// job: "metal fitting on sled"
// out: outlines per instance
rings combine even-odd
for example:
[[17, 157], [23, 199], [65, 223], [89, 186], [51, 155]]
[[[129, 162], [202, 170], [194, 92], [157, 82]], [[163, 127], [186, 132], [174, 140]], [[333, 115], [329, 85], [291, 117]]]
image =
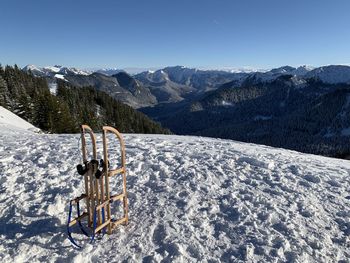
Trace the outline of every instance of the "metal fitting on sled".
[[[125, 145], [121, 134], [114, 127], [104, 126], [102, 135], [103, 139], [103, 159], [97, 161], [96, 137], [90, 127], [86, 125], [81, 125], [81, 136], [83, 164], [77, 165], [77, 172], [84, 177], [85, 193], [78, 197], [70, 201], [67, 229], [69, 239], [75, 246], [80, 247], [72, 236], [72, 227], [77, 224], [82, 233], [90, 238], [90, 242], [93, 242], [96, 234], [103, 231], [109, 234], [119, 225], [128, 223], [128, 208], [126, 184]], [[116, 169], [111, 169], [108, 152], [108, 143], [107, 136], [108, 132], [114, 134], [117, 138], [119, 142], [121, 151], [121, 166]], [[110, 189], [110, 178], [117, 175], [122, 175], [122, 192], [112, 195]], [[116, 220], [111, 216], [111, 203], [117, 201], [122, 201], [124, 217]], [[86, 158], [88, 157], [85, 136], [86, 132], [88, 132], [92, 141], [93, 159], [89, 160]], [[81, 214], [80, 200], [84, 200], [86, 208]], [[75, 204], [77, 217], [72, 217], [73, 208]], [[84, 219], [88, 228], [85, 228], [82, 222]]]

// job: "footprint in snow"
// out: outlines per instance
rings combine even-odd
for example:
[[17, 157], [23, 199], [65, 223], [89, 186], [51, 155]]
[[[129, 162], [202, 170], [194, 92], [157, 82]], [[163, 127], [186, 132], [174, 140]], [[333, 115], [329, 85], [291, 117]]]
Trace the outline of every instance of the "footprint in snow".
[[303, 178], [309, 182], [315, 183], [317, 184], [321, 182], [321, 179], [317, 176], [309, 173], [307, 174], [303, 177]]

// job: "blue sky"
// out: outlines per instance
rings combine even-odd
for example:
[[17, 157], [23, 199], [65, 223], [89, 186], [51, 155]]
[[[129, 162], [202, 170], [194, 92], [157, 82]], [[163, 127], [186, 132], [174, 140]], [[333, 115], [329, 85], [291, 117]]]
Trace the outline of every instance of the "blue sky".
[[42, 0], [5, 0], [1, 2], [0, 15], [1, 20], [0, 41], [0, 64], [16, 64], [21, 66], [32, 64], [42, 66], [58, 64], [83, 68], [104, 67], [159, 67], [171, 65], [180, 65], [211, 68], [232, 67], [237, 68], [246, 66], [256, 68], [269, 68], [288, 64], [294, 66], [306, 64], [316, 66], [330, 64], [350, 64], [350, 0], [299, 0], [295, 1], [279, 0], [172, 0], [138, 0], [108, 0], [91, 1], [85, 0], [62, 0], [58, 1]]

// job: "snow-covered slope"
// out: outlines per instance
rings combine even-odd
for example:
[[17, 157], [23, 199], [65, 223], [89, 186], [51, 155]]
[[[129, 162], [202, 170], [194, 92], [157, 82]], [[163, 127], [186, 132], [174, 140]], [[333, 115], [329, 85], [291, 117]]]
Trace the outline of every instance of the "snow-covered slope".
[[[350, 162], [267, 147], [230, 141], [197, 137], [147, 135], [126, 135], [130, 221], [128, 226], [122, 226], [110, 236], [106, 235], [92, 245], [87, 244], [82, 251], [74, 249], [67, 239], [65, 226], [67, 219], [68, 200], [83, 192], [82, 178], [75, 171], [75, 166], [80, 160], [79, 135], [52, 135], [28, 133], [24, 134], [0, 128], [0, 258], [5, 262], [118, 262], [125, 260], [132, 262], [286, 262], [348, 262], [350, 255]], [[112, 182], [113, 192], [118, 193], [116, 185]], [[97, 141], [101, 145], [101, 135]]]
[[35, 131], [37, 132], [41, 130], [37, 128], [36, 127], [29, 123], [10, 111], [0, 106], [0, 129], [7, 130], [26, 130]]

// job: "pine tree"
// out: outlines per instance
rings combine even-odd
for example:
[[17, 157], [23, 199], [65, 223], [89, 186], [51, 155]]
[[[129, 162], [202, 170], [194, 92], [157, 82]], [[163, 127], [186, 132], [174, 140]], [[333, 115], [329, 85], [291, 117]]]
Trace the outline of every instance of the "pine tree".
[[0, 106], [7, 108], [7, 105], [9, 101], [9, 92], [8, 90], [6, 81], [3, 78], [0, 71]]

